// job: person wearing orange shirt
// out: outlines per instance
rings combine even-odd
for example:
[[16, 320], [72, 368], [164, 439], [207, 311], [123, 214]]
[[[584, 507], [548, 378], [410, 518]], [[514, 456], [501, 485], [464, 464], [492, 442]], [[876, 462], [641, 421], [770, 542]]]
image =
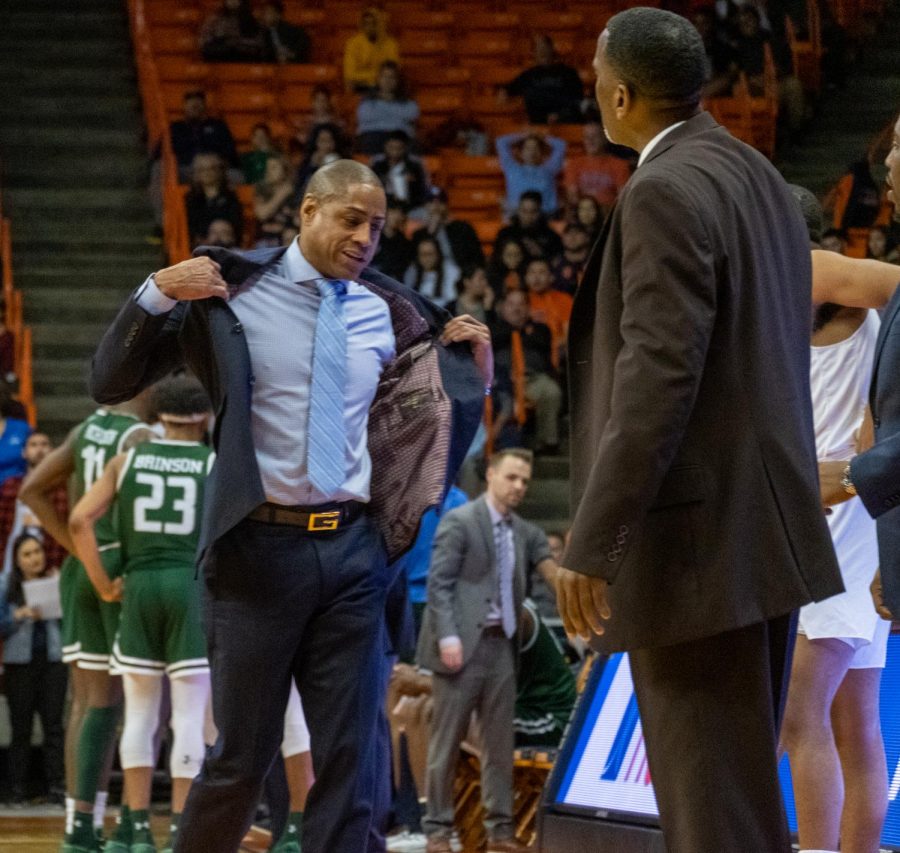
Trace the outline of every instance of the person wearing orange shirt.
[[598, 122], [588, 122], [583, 127], [583, 135], [584, 155], [570, 155], [567, 159], [564, 171], [564, 182], [567, 200], [570, 206], [574, 206], [580, 197], [586, 195], [593, 197], [605, 211], [613, 205], [621, 188], [630, 179], [631, 167], [628, 161], [607, 152], [602, 125]]
[[569, 320], [574, 299], [568, 294], [552, 288], [553, 277], [549, 260], [542, 258], [534, 258], [527, 263], [525, 271], [525, 283], [527, 288], [530, 317], [534, 322], [543, 323], [550, 329], [552, 337], [552, 358], [554, 367], [558, 369], [564, 359]]

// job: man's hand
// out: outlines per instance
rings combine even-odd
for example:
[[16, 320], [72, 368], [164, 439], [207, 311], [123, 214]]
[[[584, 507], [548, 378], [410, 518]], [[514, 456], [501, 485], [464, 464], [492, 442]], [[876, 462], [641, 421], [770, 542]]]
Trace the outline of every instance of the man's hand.
[[13, 615], [17, 621], [23, 621], [29, 619], [33, 621], [40, 621], [41, 617], [41, 613], [40, 608], [36, 607], [22, 606], [15, 609]]
[[158, 288], [165, 296], [179, 301], [196, 300], [217, 297], [227, 300], [228, 296], [227, 286], [220, 274], [220, 266], [208, 257], [203, 256], [186, 260], [157, 272], [154, 277]]
[[111, 603], [123, 601], [123, 577], [117, 577], [102, 588], [98, 590], [98, 594], [104, 602]]
[[591, 634], [602, 635], [605, 630], [603, 622], [610, 619], [612, 614], [607, 599], [607, 582], [601, 578], [586, 575], [560, 567], [556, 574], [557, 605], [567, 635], [580, 637], [587, 642], [591, 639]]
[[889, 609], [884, 604], [882, 583], [879, 568], [876, 572], [870, 587], [870, 592], [876, 611], [881, 618], [888, 621], [893, 621], [893, 615]]
[[461, 642], [457, 641], [452, 643], [443, 643], [440, 647], [440, 658], [443, 665], [452, 672], [457, 672], [462, 668], [463, 662], [463, 648]]
[[441, 338], [442, 343], [447, 344], [455, 342], [469, 341], [472, 347], [475, 360], [486, 386], [492, 385], [494, 371], [493, 355], [490, 332], [487, 326], [469, 315], [461, 315], [450, 320], [444, 328]]
[[842, 480], [848, 461], [819, 461], [820, 492], [823, 507], [830, 507], [850, 500], [853, 496], [845, 490]]

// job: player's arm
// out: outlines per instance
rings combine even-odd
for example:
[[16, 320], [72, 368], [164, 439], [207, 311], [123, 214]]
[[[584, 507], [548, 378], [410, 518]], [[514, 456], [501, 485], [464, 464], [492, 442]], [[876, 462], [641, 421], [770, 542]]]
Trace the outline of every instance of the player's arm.
[[881, 308], [890, 301], [900, 281], [900, 267], [875, 260], [850, 258], [833, 252], [822, 250], [812, 250], [813, 284], [813, 303], [831, 303], [848, 307], [865, 308]]
[[77, 431], [77, 426], [68, 435], [62, 444], [47, 455], [26, 477], [20, 490], [19, 497], [35, 514], [48, 534], [70, 553], [75, 550], [70, 536], [66, 518], [58, 513], [54, 500], [54, 492], [61, 486], [65, 486], [75, 467], [75, 439]]
[[107, 574], [103, 566], [95, 533], [95, 526], [98, 520], [104, 516], [115, 498], [117, 492], [119, 475], [128, 454], [120, 454], [112, 459], [100, 477], [78, 502], [70, 514], [69, 527], [76, 555], [83, 563], [87, 573], [99, 596], [105, 601], [121, 600], [121, 579], [111, 580]]

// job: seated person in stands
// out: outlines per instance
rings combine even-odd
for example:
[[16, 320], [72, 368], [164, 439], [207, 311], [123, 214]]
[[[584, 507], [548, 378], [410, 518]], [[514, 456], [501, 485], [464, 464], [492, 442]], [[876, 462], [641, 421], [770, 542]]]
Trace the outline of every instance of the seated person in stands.
[[542, 211], [543, 201], [541, 192], [530, 190], [521, 194], [514, 214], [511, 218], [510, 224], [501, 229], [496, 238], [494, 251], [511, 237], [521, 243], [529, 257], [545, 256], [551, 259], [560, 253], [562, 249], [560, 237], [549, 225]]
[[514, 723], [516, 747], [541, 747], [554, 748], [559, 746], [577, 697], [575, 677], [570, 669], [558, 640], [543, 622], [533, 601], [525, 599], [519, 630], [520, 654], [517, 672], [517, 692]]
[[897, 249], [896, 242], [893, 238], [889, 229], [882, 226], [873, 226], [868, 234], [866, 257], [888, 263], [900, 264], [900, 254]]
[[494, 291], [489, 283], [485, 269], [481, 264], [463, 268], [457, 284], [457, 297], [445, 306], [452, 315], [457, 316], [468, 314], [481, 322], [491, 325], [497, 321], [493, 308], [495, 297]]
[[277, 153], [277, 149], [273, 140], [270, 127], [265, 123], [258, 123], [252, 129], [250, 141], [251, 149], [240, 156], [241, 169], [246, 183], [255, 184], [262, 180], [265, 173], [266, 165], [269, 158]]
[[284, 5], [282, 0], [267, 0], [262, 5], [260, 12], [260, 20], [263, 37], [263, 58], [267, 61], [282, 63], [306, 63], [310, 61], [311, 53], [311, 44], [309, 36], [304, 28], [284, 21]]
[[222, 6], [206, 18], [202, 26], [200, 34], [200, 48], [204, 60], [211, 62], [249, 62], [260, 61], [264, 54], [264, 42], [262, 30], [252, 11], [250, 0], [223, 0]]
[[333, 124], [318, 124], [312, 131], [309, 137], [303, 159], [298, 170], [296, 181], [297, 190], [301, 194], [312, 176], [318, 168], [342, 157], [347, 156], [347, 146], [340, 127]]
[[590, 254], [592, 246], [588, 232], [583, 226], [572, 222], [564, 230], [562, 236], [563, 252], [551, 261], [551, 268], [554, 288], [570, 295], [574, 295]]
[[293, 171], [288, 160], [284, 156], [272, 156], [267, 162], [265, 176], [254, 188], [254, 209], [255, 227], [254, 244], [256, 248], [273, 247], [280, 246], [284, 229], [294, 221], [299, 205], [300, 196], [296, 189]]
[[563, 168], [566, 150], [566, 142], [550, 135], [543, 137], [531, 131], [523, 133], [507, 134], [497, 138], [495, 144], [506, 183], [506, 197], [505, 206], [507, 215], [512, 213], [523, 194], [528, 191], [537, 191], [541, 196], [543, 213], [552, 217], [559, 208], [556, 189], [557, 179]]
[[631, 168], [628, 161], [609, 152], [602, 125], [599, 121], [590, 121], [583, 126], [583, 136], [584, 154], [570, 155], [566, 160], [564, 170], [564, 181], [567, 203], [570, 208], [575, 206], [579, 198], [585, 195], [593, 197], [605, 210], [609, 210], [615, 202], [619, 192], [631, 176]]
[[[759, 96], [764, 93], [765, 45], [771, 43], [770, 36], [762, 30], [759, 8], [748, 3], [741, 7], [738, 14], [739, 34], [735, 43], [735, 50], [738, 70], [746, 74], [752, 95]], [[796, 77], [783, 71], [783, 66], [773, 48], [773, 58], [775, 62], [778, 81], [779, 116], [784, 118], [787, 128], [791, 131], [796, 131], [804, 124], [808, 111], [802, 85]]]
[[461, 268], [475, 264], [484, 264], [484, 255], [481, 243], [474, 229], [468, 222], [450, 218], [447, 193], [440, 188], [431, 186], [426, 206], [425, 225], [412, 235], [414, 244], [428, 236], [436, 238], [441, 246], [444, 255]]
[[499, 318], [491, 329], [495, 360], [494, 407], [496, 436], [509, 423], [523, 427], [527, 419], [527, 403], [532, 404], [535, 411], [536, 453], [553, 455], [559, 452], [559, 417], [562, 395], [553, 364], [553, 343], [551, 330], [545, 325], [531, 320], [526, 292], [513, 290], [505, 295], [499, 305]]
[[220, 157], [213, 153], [204, 153], [196, 155], [193, 166], [193, 178], [191, 186], [185, 197], [188, 226], [192, 246], [200, 245], [208, 232], [210, 224], [214, 219], [224, 219], [231, 222], [239, 243], [243, 230], [243, 207], [235, 192], [229, 187], [223, 163]]
[[376, 88], [366, 97], [361, 100], [357, 109], [357, 128], [356, 149], [363, 154], [375, 154], [382, 151], [385, 142], [391, 133], [401, 130], [411, 141], [415, 138], [416, 126], [420, 113], [418, 105], [407, 93], [405, 83], [398, 65], [393, 62], [385, 62], [379, 70]]
[[567, 336], [573, 301], [569, 294], [552, 288], [553, 278], [550, 263], [546, 258], [532, 258], [526, 263], [525, 278], [531, 319], [538, 323], [542, 323], [550, 329], [553, 341], [552, 359], [555, 368], [559, 369], [564, 362]]
[[584, 97], [584, 87], [576, 69], [560, 61], [556, 54], [552, 39], [546, 35], [537, 35], [534, 39], [534, 52], [535, 64], [521, 73], [508, 84], [501, 88], [501, 93], [513, 97], [523, 96], [530, 124], [545, 124], [553, 122], [574, 123], [582, 121], [581, 104]]
[[409, 152], [409, 138], [404, 131], [394, 131], [388, 135], [383, 147], [383, 152], [372, 160], [371, 167], [382, 183], [388, 198], [395, 198], [406, 203], [408, 211], [414, 211], [423, 207], [428, 202], [430, 186], [422, 160]]
[[237, 247], [237, 240], [233, 225], [230, 221], [223, 219], [216, 219], [211, 222], [206, 237], [202, 240], [203, 245], [210, 246], [214, 246], [232, 249]]
[[344, 123], [334, 106], [330, 89], [325, 85], [317, 85], [312, 89], [309, 114], [293, 119], [294, 134], [291, 141], [291, 151], [304, 150], [312, 134], [319, 125], [332, 125], [340, 128], [342, 133], [344, 132]]
[[403, 280], [407, 286], [427, 297], [440, 306], [445, 306], [457, 297], [456, 285], [460, 275], [460, 270], [451, 260], [444, 257], [437, 240], [433, 238], [426, 238], [418, 242], [414, 261], [406, 270]]
[[397, 280], [402, 280], [407, 269], [413, 261], [415, 254], [413, 243], [406, 235], [407, 214], [406, 203], [395, 198], [388, 198], [386, 218], [377, 250], [372, 262], [374, 268]]
[[702, 6], [694, 10], [692, 20], [703, 40], [709, 67], [708, 71], [709, 77], [702, 93], [704, 98], [723, 96], [729, 95], [737, 76], [737, 58], [725, 31], [725, 26], [720, 24], [713, 6]]
[[504, 236], [502, 241], [498, 235], [487, 269], [488, 281], [496, 297], [501, 298], [508, 292], [515, 290], [524, 290], [524, 268], [528, 256], [522, 244], [517, 238], [510, 236]]
[[15, 337], [12, 331], [6, 326], [6, 302], [0, 295], [0, 388], [5, 383], [14, 383], [17, 379], [15, 372]]
[[589, 241], [592, 245], [599, 236], [603, 223], [604, 216], [599, 204], [592, 196], [583, 196], [578, 199], [575, 209], [574, 223], [585, 229], [589, 236]]
[[230, 169], [234, 169], [235, 175], [228, 175], [234, 184], [242, 182], [243, 176], [239, 169], [239, 160], [234, 140], [228, 125], [223, 120], [207, 116], [206, 94], [201, 90], [192, 90], [185, 93], [183, 100], [183, 119], [170, 123], [170, 136], [172, 148], [179, 167], [179, 178], [181, 182], [188, 182], [191, 178], [194, 159], [198, 154], [216, 153]]
[[375, 88], [380, 68], [388, 61], [399, 64], [400, 60], [399, 48], [396, 40], [386, 32], [386, 27], [383, 11], [375, 6], [365, 7], [361, 17], [359, 32], [352, 36], [345, 45], [343, 63], [345, 85], [348, 91], [363, 93]]

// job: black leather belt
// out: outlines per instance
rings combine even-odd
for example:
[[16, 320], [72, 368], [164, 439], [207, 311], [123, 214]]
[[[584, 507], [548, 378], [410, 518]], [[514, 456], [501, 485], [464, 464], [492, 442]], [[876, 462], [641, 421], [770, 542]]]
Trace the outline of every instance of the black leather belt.
[[345, 502], [304, 507], [300, 506], [292, 507], [267, 502], [254, 509], [247, 517], [252, 520], [275, 524], [299, 527], [309, 532], [324, 533], [337, 531], [355, 520], [364, 512], [366, 504], [356, 501]]

